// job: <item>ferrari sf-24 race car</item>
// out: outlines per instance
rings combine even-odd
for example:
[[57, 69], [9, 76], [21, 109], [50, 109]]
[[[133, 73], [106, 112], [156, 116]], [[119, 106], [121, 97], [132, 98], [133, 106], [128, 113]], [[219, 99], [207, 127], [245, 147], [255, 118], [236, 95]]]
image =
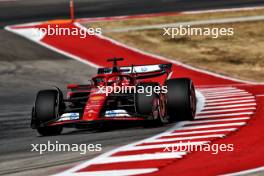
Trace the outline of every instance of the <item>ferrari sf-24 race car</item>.
[[[99, 68], [97, 75], [93, 77], [90, 84], [84, 85], [71, 84], [67, 86], [67, 98], [64, 98], [62, 91], [58, 88], [42, 90], [37, 93], [36, 99], [32, 110], [31, 127], [37, 130], [39, 134], [44, 136], [53, 135], [59, 135], [62, 131], [63, 127], [72, 127], [79, 128], [94, 125], [102, 124], [108, 122], [141, 121], [148, 125], [161, 125], [165, 123], [186, 120], [193, 120], [196, 112], [196, 99], [194, 86], [192, 81], [188, 78], [176, 78], [170, 79], [172, 72], [172, 64], [168, 63], [164, 64], [144, 65], [118, 66], [117, 62], [123, 60], [123, 58], [113, 58], [106, 61], [113, 62], [113, 66], [109, 68]], [[116, 92], [117, 88], [124, 90], [129, 87], [129, 91]], [[153, 80], [160, 77], [158, 81]], [[151, 90], [149, 91], [141, 91], [143, 90]], [[154, 90], [161, 90], [159, 92]]]

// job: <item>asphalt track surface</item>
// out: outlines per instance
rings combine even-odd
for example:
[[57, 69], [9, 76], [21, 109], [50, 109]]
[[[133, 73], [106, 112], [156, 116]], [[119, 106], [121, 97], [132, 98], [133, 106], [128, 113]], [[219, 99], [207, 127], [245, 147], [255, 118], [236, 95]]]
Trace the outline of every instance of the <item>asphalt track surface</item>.
[[[123, 129], [113, 130], [109, 132], [95, 132], [88, 130], [66, 130], [61, 136], [51, 137], [37, 137], [37, 134], [29, 128], [29, 123], [31, 107], [33, 103], [35, 94], [40, 89], [45, 88], [49, 85], [56, 85], [62, 88], [68, 83], [76, 82], [84, 83], [95, 73], [95, 69], [91, 68], [76, 61], [72, 60], [41, 47], [20, 37], [0, 29], [0, 78], [1, 82], [0, 87], [0, 122], [1, 126], [0, 131], [0, 174], [11, 174], [26, 175], [35, 174], [29, 170], [37, 170], [40, 175], [47, 175], [46, 168], [52, 173], [61, 169], [62, 165], [72, 164], [80, 160], [89, 159], [99, 153], [93, 153], [83, 156], [77, 153], [50, 153], [46, 155], [30, 152], [31, 147], [30, 143], [45, 143], [49, 140], [53, 141], [57, 140], [63, 143], [101, 143], [104, 150], [108, 150], [120, 145], [124, 144], [153, 135], [166, 130], [168, 126], [152, 129], [144, 129], [140, 127], [132, 127], [128, 129]], [[196, 10], [201, 9], [254, 6], [263, 4], [263, 1], [203, 1], [203, 3], [195, 3], [195, 1], [165, 1], [161, 7], [161, 0], [150, 3], [147, 1], [100, 1], [80, 1], [79, 5], [76, 5], [77, 17], [101, 16], [124, 15], [142, 13], [150, 13], [166, 11]], [[38, 21], [46, 19], [59, 18], [64, 18], [68, 16], [68, 2], [64, 1], [22, 1], [4, 2], [0, 2], [0, 18], [1, 25]]]

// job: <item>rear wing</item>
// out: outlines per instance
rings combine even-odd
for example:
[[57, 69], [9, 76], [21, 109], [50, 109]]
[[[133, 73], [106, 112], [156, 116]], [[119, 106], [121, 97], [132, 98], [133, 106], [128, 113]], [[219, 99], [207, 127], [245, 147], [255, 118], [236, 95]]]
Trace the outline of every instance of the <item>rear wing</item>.
[[121, 67], [120, 69], [123, 73], [132, 74], [130, 73], [141, 74], [155, 72], [161, 72], [165, 71], [169, 69], [171, 69], [171, 64], [157, 64], [155, 65], [150, 65], [132, 66], [134, 65], [127, 67]]
[[[134, 65], [130, 66], [120, 67], [119, 70], [120, 73], [131, 74], [141, 75], [146, 74], [158, 73], [163, 74], [171, 72], [171, 70], [172, 64], [170, 63], [166, 64], [162, 64], [148, 65]], [[98, 70], [98, 74], [111, 74], [113, 70], [111, 69], [113, 68], [99, 68]]]
[[136, 66], [132, 66], [128, 68], [123, 68], [126, 69], [127, 69], [126, 73], [134, 74], [137, 80], [138, 79], [144, 79], [156, 77], [161, 76], [165, 74], [167, 74], [167, 78], [171, 72], [171, 70], [172, 64], [156, 64], [158, 65], [154, 65]]

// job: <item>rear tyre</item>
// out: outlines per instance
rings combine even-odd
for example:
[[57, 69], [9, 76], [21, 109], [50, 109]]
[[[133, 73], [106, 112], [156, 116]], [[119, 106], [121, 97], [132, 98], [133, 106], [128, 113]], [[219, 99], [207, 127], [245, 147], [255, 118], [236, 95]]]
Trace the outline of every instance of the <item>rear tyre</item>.
[[196, 99], [194, 86], [192, 80], [191, 80], [187, 78], [179, 78], [177, 79], [171, 79], [166, 81], [165, 84], [167, 87], [168, 92], [167, 93], [167, 111], [169, 118], [170, 122], [179, 121], [190, 120], [194, 120], [196, 111]]
[[48, 127], [39, 127], [42, 125], [59, 117], [59, 110], [63, 103], [62, 102], [62, 94], [57, 90], [43, 90], [38, 92], [35, 104], [34, 111], [35, 109], [34, 116], [34, 121], [36, 125], [38, 133], [43, 136], [56, 135], [60, 134], [62, 131], [62, 127], [56, 126]]
[[151, 91], [152, 90], [154, 90], [154, 87], [159, 85], [158, 83], [154, 83], [150, 82], [151, 83], [139, 83], [137, 86], [137, 90], [140, 88], [139, 86], [145, 90], [145, 91], [140, 92], [139, 94], [138, 90], [137, 93], [135, 95], [135, 102], [136, 112], [139, 114], [146, 116], [146, 118], [147, 120], [143, 122], [143, 126], [145, 127], [149, 127], [158, 126], [162, 125], [164, 121], [163, 120], [164, 117], [161, 117], [162, 114], [163, 116], [163, 111], [161, 112], [160, 108], [164, 103], [161, 104], [161, 100], [160, 95], [157, 94], [152, 91], [153, 92], [147, 92], [146, 90], [151, 90], [147, 88], [150, 87], [152, 87]]

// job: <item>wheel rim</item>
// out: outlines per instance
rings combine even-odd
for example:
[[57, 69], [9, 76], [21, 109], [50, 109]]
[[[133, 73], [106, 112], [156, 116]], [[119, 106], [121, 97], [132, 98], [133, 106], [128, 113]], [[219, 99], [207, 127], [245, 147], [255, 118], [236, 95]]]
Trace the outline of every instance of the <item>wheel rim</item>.
[[159, 102], [158, 98], [154, 98], [153, 102], [152, 113], [154, 120], [159, 118]]
[[165, 105], [166, 107], [165, 101], [165, 97], [162, 93], [160, 96], [159, 103], [159, 116], [162, 122], [163, 122], [167, 119], [165, 119], [166, 113], [166, 109]]

